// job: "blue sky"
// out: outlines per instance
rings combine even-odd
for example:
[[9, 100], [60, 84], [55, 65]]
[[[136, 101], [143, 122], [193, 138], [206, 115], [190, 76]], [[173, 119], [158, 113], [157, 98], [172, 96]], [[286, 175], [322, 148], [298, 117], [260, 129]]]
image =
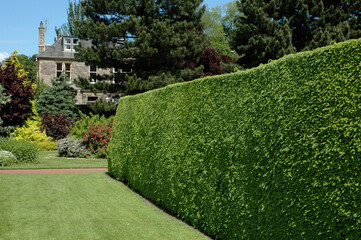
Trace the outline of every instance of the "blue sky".
[[[59, 27], [67, 21], [67, 16], [66, 11], [68, 7], [68, 0], [5, 0], [1, 1], [0, 22], [0, 62], [15, 50], [16, 50], [21, 54], [31, 56], [38, 53], [38, 28], [41, 21], [45, 22], [47, 19], [47, 30], [45, 34], [45, 44], [51, 44], [54, 42], [55, 32], [55, 26]], [[204, 3], [210, 8], [230, 2], [234, 0], [204, 0]]]

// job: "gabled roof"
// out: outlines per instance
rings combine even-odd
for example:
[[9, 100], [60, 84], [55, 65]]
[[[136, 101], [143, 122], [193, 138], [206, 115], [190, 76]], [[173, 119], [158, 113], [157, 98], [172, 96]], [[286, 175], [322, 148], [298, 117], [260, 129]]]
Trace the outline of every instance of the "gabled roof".
[[[64, 37], [62, 37], [56, 41], [53, 45], [46, 45], [45, 47], [45, 51], [37, 56], [37, 58], [48, 59], [74, 59], [74, 56], [75, 52], [73, 51], [64, 51], [63, 40]], [[83, 47], [91, 47], [91, 45], [92, 45], [90, 40], [80, 40], [81, 43]], [[75, 37], [68, 37], [71, 38], [77, 38]]]

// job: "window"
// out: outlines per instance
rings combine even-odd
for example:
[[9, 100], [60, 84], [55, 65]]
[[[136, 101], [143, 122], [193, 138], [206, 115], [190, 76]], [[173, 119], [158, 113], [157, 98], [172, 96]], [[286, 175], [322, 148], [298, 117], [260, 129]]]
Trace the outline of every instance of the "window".
[[69, 38], [65, 39], [64, 40], [64, 50], [68, 50], [71, 51], [71, 39], [67, 39]]
[[96, 81], [97, 77], [97, 66], [89, 66], [90, 78], [90, 82], [91, 84], [95, 84], [97, 80]]
[[115, 84], [116, 81], [115, 80], [118, 73], [118, 72], [122, 72], [119, 70], [121, 69], [113, 68], [113, 79], [112, 83]]
[[122, 69], [122, 73], [131, 73], [132, 72], [132, 68], [130, 64], [127, 64], [123, 65]]
[[131, 73], [133, 72], [131, 64], [125, 64], [121, 67], [123, 68], [113, 68], [113, 83], [115, 83], [116, 75], [119, 73]]
[[75, 51], [75, 46], [79, 45], [79, 40], [78, 38], [74, 38], [64, 37], [63, 40], [64, 47], [64, 51]]
[[57, 63], [56, 66], [56, 76], [59, 77], [63, 74], [65, 74], [69, 79], [70, 81], [71, 79], [71, 63]]
[[98, 98], [99, 97], [93, 96], [88, 96], [87, 101], [88, 99], [88, 103], [95, 103]]

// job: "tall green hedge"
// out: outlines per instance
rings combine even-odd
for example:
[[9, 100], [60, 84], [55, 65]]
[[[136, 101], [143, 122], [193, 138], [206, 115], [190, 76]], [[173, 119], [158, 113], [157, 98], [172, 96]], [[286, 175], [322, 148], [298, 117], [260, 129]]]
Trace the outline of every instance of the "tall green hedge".
[[224, 239], [361, 239], [361, 40], [354, 40], [311, 51], [290, 55], [266, 65], [229, 75], [223, 75], [171, 86], [139, 95], [126, 97], [120, 100], [114, 124], [113, 134], [109, 147], [109, 173], [118, 179], [126, 181], [141, 193], [213, 237]]

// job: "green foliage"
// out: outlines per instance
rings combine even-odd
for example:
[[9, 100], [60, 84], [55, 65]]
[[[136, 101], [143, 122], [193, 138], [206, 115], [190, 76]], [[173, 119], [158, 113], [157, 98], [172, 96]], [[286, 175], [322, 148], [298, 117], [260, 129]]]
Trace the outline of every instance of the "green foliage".
[[42, 114], [46, 111], [50, 114], [53, 115], [60, 113], [70, 119], [75, 119], [78, 115], [78, 111], [75, 104], [75, 93], [73, 88], [69, 84], [69, 79], [64, 75], [59, 77], [52, 80], [52, 87], [45, 88], [39, 97], [36, 103], [36, 107], [38, 112]]
[[260, 67], [227, 75], [223, 75], [171, 86], [135, 96], [124, 97], [119, 102], [111, 141], [108, 150], [109, 173], [118, 179], [127, 181], [130, 186], [211, 236], [223, 239], [359, 239], [361, 230], [361, 181], [360, 177], [361, 167], [361, 116], [360, 112], [361, 92], [361, 40], [354, 40], [311, 51], [289, 56]]
[[274, 0], [243, 0], [237, 2], [238, 9], [242, 14], [236, 17], [231, 46], [237, 51], [240, 56], [239, 63], [244, 67], [252, 67], [257, 66], [261, 63], [266, 63], [271, 59], [277, 59], [287, 54], [298, 51], [311, 50], [316, 48], [351, 39], [360, 38], [361, 34], [360, 26], [361, 22], [360, 12], [361, 0], [349, 1], [325, 1], [291, 0], [284, 1]]
[[244, 14], [243, 13], [238, 11], [237, 6], [237, 1], [235, 0], [233, 1], [228, 3], [224, 5], [223, 6], [222, 23], [224, 30], [224, 32], [229, 43], [232, 42], [233, 37], [234, 39], [235, 31], [235, 19], [240, 16], [244, 16]]
[[36, 82], [36, 90], [35, 99], [37, 100], [39, 97], [43, 92], [46, 88], [49, 88], [49, 85], [46, 84], [43, 79], [37, 79]]
[[23, 66], [23, 70], [24, 70], [29, 79], [36, 79], [37, 77], [37, 69], [36, 54], [35, 54], [30, 57], [27, 56], [23, 54], [20, 54], [16, 56], [18, 59], [19, 63]]
[[76, 121], [71, 129], [70, 134], [72, 136], [76, 139], [83, 138], [85, 134], [86, 131], [88, 131], [90, 126], [92, 125], [97, 126], [102, 124], [107, 125], [112, 123], [114, 118], [115, 117], [111, 117], [107, 118], [105, 116], [95, 115], [91, 113], [88, 115], [84, 114], [80, 111], [80, 120]]
[[133, 1], [121, 0], [116, 2], [108, 0], [83, 0], [82, 5], [86, 19], [80, 22], [79, 35], [80, 39], [91, 39], [95, 47], [87, 48], [80, 46], [75, 58], [88, 64], [104, 68], [127, 69], [131, 68], [132, 72], [128, 71], [122, 75], [131, 75], [127, 78], [119, 76], [115, 81], [118, 86], [126, 88], [125, 92], [131, 94], [145, 91], [183, 80], [177, 76], [177, 71], [186, 68], [186, 61], [196, 62], [199, 55], [205, 50], [206, 38], [202, 33], [202, 27], [201, 18], [205, 8], [201, 6], [202, 0], [185, 0], [155, 1], [151, 0], [141, 1]]
[[240, 15], [244, 16], [237, 11], [236, 0], [223, 5], [218, 6], [214, 8], [210, 9], [207, 8], [202, 18], [203, 28], [203, 32], [208, 36], [210, 43], [209, 47], [215, 49], [222, 54], [228, 55], [232, 56], [231, 51], [232, 50], [230, 44], [231, 43], [235, 33], [235, 27], [234, 23], [236, 18]]
[[229, 42], [227, 41], [226, 37], [222, 23], [222, 8], [220, 7], [216, 7], [206, 11], [202, 18], [202, 22], [204, 26], [204, 33], [209, 37], [210, 43], [210, 47], [217, 50], [217, 51], [222, 53], [223, 54], [230, 54], [231, 50]]
[[91, 152], [87, 150], [86, 145], [85, 146], [82, 139], [75, 139], [71, 136], [67, 136], [66, 138], [58, 140], [56, 148], [57, 148], [60, 157], [78, 157], [83, 158], [88, 156], [92, 153]]
[[89, 108], [91, 109], [92, 113], [107, 117], [114, 116], [116, 112], [116, 104], [111, 102], [106, 102], [106, 101], [102, 99], [98, 99], [94, 104], [88, 104]]
[[11, 152], [7, 151], [0, 150], [0, 166], [9, 166], [16, 162], [17, 159], [16, 158]]
[[126, 93], [129, 94], [134, 94], [143, 92], [154, 89], [163, 87], [167, 85], [183, 81], [183, 79], [179, 78], [176, 76], [171, 72], [164, 72], [160, 71], [156, 73], [155, 73], [150, 76], [138, 76], [137, 74], [131, 75], [127, 75], [126, 78]]
[[38, 156], [38, 148], [36, 144], [23, 140], [9, 140], [4, 138], [0, 138], [0, 150], [3, 150], [11, 152], [16, 158], [16, 163], [30, 163], [37, 162]]
[[[60, 28], [55, 27], [55, 30], [56, 36], [61, 36], [59, 35], [68, 36], [79, 36], [79, 32], [78, 31], [80, 22], [85, 19], [84, 12], [84, 10], [81, 4], [81, 1], [76, 0], [73, 2], [69, 0], [68, 3], [69, 3], [69, 7], [67, 10], [67, 23], [64, 24], [60, 26]], [[53, 39], [57, 42], [57, 38]]]
[[275, 0], [261, 0], [256, 2], [252, 0], [246, 0], [238, 2], [239, 10], [245, 15], [241, 15], [236, 18], [236, 28], [232, 44], [232, 48], [234, 48], [240, 56], [239, 63], [242, 67], [247, 68], [257, 66], [261, 63], [266, 63], [271, 59], [277, 59], [287, 54], [296, 52], [295, 48], [292, 44], [292, 29], [289, 25], [287, 19], [278, 21], [277, 17], [279, 13], [279, 8], [275, 7]]

